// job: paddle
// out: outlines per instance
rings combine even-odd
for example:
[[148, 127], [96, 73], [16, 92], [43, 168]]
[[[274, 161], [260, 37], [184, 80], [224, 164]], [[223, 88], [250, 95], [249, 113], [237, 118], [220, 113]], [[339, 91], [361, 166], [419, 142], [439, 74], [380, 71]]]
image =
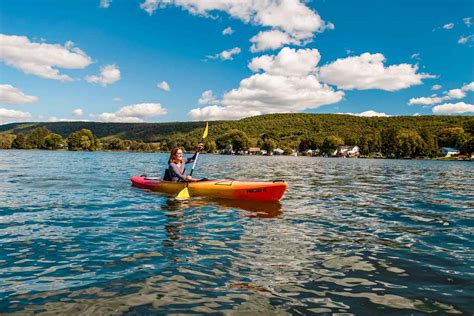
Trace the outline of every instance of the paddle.
[[[176, 197], [176, 199], [186, 199], [190, 198], [188, 187], [190, 182], [188, 181], [185, 186], [178, 194]], [[190, 174], [191, 177], [192, 175], [194, 170], [199, 154], [199, 150], [196, 151], [196, 155]], [[202, 141], [203, 143], [208, 134], [208, 123], [206, 123], [206, 126], [202, 136]]]

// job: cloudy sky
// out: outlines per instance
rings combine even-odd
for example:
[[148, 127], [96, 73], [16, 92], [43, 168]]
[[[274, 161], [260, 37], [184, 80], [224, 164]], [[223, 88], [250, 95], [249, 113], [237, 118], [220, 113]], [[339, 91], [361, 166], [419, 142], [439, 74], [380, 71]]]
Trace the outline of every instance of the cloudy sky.
[[113, 122], [153, 122], [232, 119], [268, 113], [298, 112], [313, 113], [347, 113], [364, 116], [427, 115], [474, 115], [474, 2], [470, 0], [401, 0], [395, 1], [297, 0], [50, 0], [0, 0], [0, 122], [82, 120]]

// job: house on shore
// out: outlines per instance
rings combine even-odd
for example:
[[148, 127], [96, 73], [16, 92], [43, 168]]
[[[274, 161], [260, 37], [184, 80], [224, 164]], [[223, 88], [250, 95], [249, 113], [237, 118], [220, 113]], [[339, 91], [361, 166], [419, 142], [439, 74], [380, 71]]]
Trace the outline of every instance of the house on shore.
[[319, 149], [309, 149], [305, 151], [304, 150], [303, 155], [310, 156], [319, 156], [321, 153]]
[[258, 147], [250, 147], [248, 150], [248, 154], [251, 155], [258, 155], [262, 154], [261, 149]]
[[283, 150], [280, 148], [275, 148], [277, 149], [273, 150], [273, 155], [282, 155], [284, 154], [284, 150]]
[[341, 157], [358, 157], [360, 153], [360, 149], [359, 146], [355, 145], [357, 146], [339, 146], [336, 152], [336, 156]]
[[439, 154], [444, 156], [445, 157], [450, 157], [455, 156], [460, 154], [460, 150], [455, 148], [447, 147], [441, 147], [438, 152]]
[[233, 147], [230, 143], [229, 145], [227, 145], [225, 149], [219, 151], [219, 154], [221, 154], [234, 155], [235, 153], [234, 149], [233, 151]]

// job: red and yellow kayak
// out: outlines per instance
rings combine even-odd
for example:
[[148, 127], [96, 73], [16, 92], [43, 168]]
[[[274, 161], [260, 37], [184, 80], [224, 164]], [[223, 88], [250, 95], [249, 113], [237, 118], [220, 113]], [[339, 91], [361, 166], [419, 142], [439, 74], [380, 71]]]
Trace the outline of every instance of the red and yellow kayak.
[[[259, 201], [279, 201], [287, 189], [287, 183], [282, 181], [268, 182], [251, 182], [231, 180], [206, 180], [208, 181], [190, 182], [188, 188], [190, 196], [204, 196], [213, 198], [234, 199], [254, 200]], [[131, 176], [132, 186], [159, 192], [175, 195], [185, 187], [185, 183], [179, 182], [164, 181], [160, 179], [150, 179], [143, 176]]]

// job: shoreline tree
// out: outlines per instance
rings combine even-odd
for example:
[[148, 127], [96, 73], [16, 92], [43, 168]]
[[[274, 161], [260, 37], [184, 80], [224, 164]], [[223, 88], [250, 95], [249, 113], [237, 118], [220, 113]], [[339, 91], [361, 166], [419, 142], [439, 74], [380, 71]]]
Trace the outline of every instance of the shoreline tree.
[[16, 137], [15, 135], [11, 134], [4, 133], [0, 133], [0, 149], [11, 149], [12, 147], [12, 145]]
[[338, 136], [332, 135], [330, 135], [324, 139], [322, 146], [322, 151], [327, 154], [327, 155], [332, 156], [334, 151], [340, 146], [344, 145], [344, 142], [342, 138]]
[[77, 131], [70, 134], [67, 139], [68, 149], [74, 151], [76, 150], [93, 151], [100, 149], [101, 144], [97, 137], [93, 135], [91, 131], [87, 129], [82, 129], [79, 131]]
[[246, 133], [237, 129], [233, 129], [228, 132], [220, 137], [216, 139], [216, 144], [218, 149], [225, 149], [228, 144], [232, 145], [232, 147], [235, 152], [248, 150], [249, 146], [249, 139]]
[[60, 134], [51, 133], [45, 137], [44, 140], [45, 146], [47, 149], [54, 150], [61, 148], [63, 145], [64, 141]]

